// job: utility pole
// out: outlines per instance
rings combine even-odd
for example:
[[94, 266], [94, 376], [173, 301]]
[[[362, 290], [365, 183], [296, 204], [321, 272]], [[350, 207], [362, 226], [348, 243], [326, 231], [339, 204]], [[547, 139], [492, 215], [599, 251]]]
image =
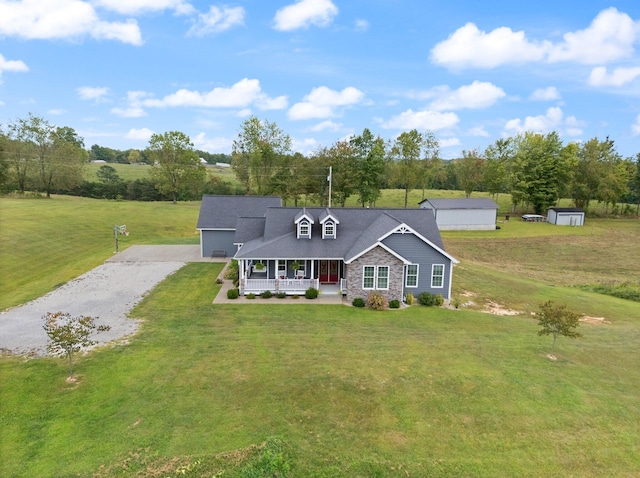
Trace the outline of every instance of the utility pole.
[[329, 190], [328, 207], [331, 208], [331, 204], [332, 186], [332, 166], [329, 166], [329, 174], [327, 178], [327, 179], [329, 183]]

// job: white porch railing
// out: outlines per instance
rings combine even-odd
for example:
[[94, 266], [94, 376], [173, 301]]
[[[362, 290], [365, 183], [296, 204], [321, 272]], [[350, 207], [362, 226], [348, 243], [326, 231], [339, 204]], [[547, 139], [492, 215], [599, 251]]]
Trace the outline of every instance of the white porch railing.
[[318, 279], [243, 279], [244, 285], [243, 289], [245, 294], [250, 293], [258, 294], [267, 290], [275, 293], [282, 292], [289, 294], [303, 294], [309, 287], [319, 288], [319, 283]]

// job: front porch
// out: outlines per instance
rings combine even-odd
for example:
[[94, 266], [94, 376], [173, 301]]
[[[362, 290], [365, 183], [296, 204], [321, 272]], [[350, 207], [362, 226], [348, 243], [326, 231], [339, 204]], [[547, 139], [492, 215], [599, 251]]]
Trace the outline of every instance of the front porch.
[[283, 259], [257, 260], [239, 260], [239, 289], [242, 296], [251, 293], [256, 295], [268, 290], [275, 294], [282, 293], [289, 295], [303, 295], [307, 289], [312, 288], [318, 289], [324, 294], [340, 295], [346, 288], [345, 280], [341, 276], [344, 269], [342, 261], [318, 259], [298, 260]]

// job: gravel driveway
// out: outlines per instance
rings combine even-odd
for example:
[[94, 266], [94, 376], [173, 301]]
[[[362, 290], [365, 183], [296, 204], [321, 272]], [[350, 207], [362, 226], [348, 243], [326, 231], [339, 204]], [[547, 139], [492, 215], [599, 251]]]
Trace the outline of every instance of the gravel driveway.
[[107, 260], [104, 264], [69, 282], [44, 296], [25, 304], [0, 313], [0, 351], [39, 356], [46, 355], [47, 336], [43, 329], [42, 316], [48, 312], [67, 312], [74, 316], [79, 315], [97, 317], [96, 325], [109, 325], [111, 329], [96, 336], [96, 340], [101, 344], [121, 339], [137, 331], [138, 322], [126, 316], [143, 296], [169, 275], [178, 270], [188, 262], [212, 262], [211, 258], [199, 258], [200, 246], [133, 246]]

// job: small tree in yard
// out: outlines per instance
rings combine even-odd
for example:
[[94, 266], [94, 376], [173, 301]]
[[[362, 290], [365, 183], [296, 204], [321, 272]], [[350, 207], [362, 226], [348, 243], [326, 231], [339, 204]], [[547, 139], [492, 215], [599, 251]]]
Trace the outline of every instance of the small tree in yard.
[[105, 325], [97, 326], [94, 318], [86, 316], [80, 316], [74, 317], [67, 313], [58, 312], [52, 313], [49, 312], [42, 317], [45, 322], [43, 327], [49, 338], [49, 342], [47, 346], [48, 352], [54, 355], [62, 355], [68, 357], [69, 373], [69, 380], [74, 380], [73, 369], [73, 354], [81, 350], [82, 347], [88, 347], [98, 343], [90, 338], [93, 331], [98, 332], [108, 331], [110, 327]]
[[553, 340], [551, 350], [551, 355], [553, 355], [556, 340], [559, 335], [565, 336], [571, 338], [581, 337], [583, 335], [575, 330], [579, 324], [579, 316], [575, 313], [567, 309], [566, 305], [555, 305], [551, 300], [539, 305], [540, 309], [538, 316], [539, 320], [538, 325], [542, 326], [542, 330], [538, 330], [538, 335], [553, 335]]

